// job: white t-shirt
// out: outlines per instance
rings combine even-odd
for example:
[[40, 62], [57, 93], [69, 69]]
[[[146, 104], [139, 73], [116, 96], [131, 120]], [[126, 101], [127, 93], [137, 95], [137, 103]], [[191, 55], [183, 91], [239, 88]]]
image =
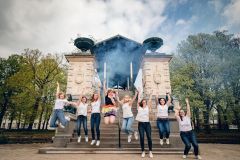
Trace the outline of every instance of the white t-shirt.
[[182, 117], [182, 121], [179, 116], [179, 119], [178, 117], [179, 126], [179, 130], [182, 131], [191, 131], [192, 130], [191, 121], [190, 117], [189, 116], [186, 116]]
[[65, 99], [56, 99], [55, 102], [54, 109], [63, 109], [64, 107], [64, 106], [68, 105], [68, 101]]
[[168, 105], [166, 104], [163, 106], [162, 107], [159, 103], [157, 106], [157, 117], [160, 118], [168, 118]]
[[80, 115], [87, 116], [87, 110], [88, 104], [87, 103], [83, 104], [82, 101], [77, 107], [77, 115]]
[[138, 112], [136, 118], [137, 121], [142, 122], [149, 122], [149, 109], [147, 105], [146, 107], [142, 108], [144, 107], [138, 107]]
[[91, 105], [92, 109], [91, 113], [100, 113], [100, 108], [101, 102], [99, 99], [98, 101], [92, 102]]
[[131, 105], [130, 107], [129, 103], [124, 103], [122, 106], [123, 114], [123, 118], [126, 118], [133, 117], [133, 112], [132, 114]]

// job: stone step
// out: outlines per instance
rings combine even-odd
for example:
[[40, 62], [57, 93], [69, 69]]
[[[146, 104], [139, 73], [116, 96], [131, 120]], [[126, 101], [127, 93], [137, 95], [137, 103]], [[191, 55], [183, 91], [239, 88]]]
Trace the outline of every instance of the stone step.
[[[40, 154], [141, 154], [141, 148], [137, 147], [138, 148], [125, 148], [127, 149], [121, 148], [99, 148], [101, 147], [95, 148], [62, 148], [50, 147], [46, 147], [44, 148], [40, 148], [39, 151]], [[181, 154], [183, 153], [183, 149], [177, 148], [153, 148], [153, 154], [163, 154], [165, 155], [170, 154]], [[146, 151], [148, 150], [146, 147]]]

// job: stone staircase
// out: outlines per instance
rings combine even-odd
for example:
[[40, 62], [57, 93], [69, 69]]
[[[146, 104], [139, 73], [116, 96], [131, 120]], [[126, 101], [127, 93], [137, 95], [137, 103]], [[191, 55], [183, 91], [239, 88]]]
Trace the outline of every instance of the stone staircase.
[[[82, 138], [81, 143], [77, 143], [77, 137], [75, 129], [76, 117], [77, 116], [67, 113], [72, 119], [69, 124], [65, 129], [58, 128], [55, 137], [53, 141], [53, 147], [41, 148], [39, 149], [39, 153], [67, 153], [71, 154], [78, 153], [76, 154], [87, 153], [99, 153], [104, 154], [108, 153], [125, 154], [135, 154], [141, 152], [140, 143], [139, 139], [135, 140], [133, 135], [131, 143], [127, 143], [127, 135], [121, 131], [119, 135], [119, 126], [121, 127], [122, 116], [122, 112], [121, 107], [118, 112], [118, 116], [116, 118], [116, 123], [109, 125], [104, 124], [103, 117], [102, 117], [100, 127], [101, 134], [100, 138], [101, 142], [100, 146], [90, 145], [91, 141], [90, 118], [90, 114], [88, 117], [88, 134], [89, 140], [87, 143], [85, 142], [83, 128], [82, 129], [81, 134]], [[180, 138], [177, 122], [174, 117], [174, 113], [170, 112], [170, 132], [171, 130], [170, 139], [170, 145], [164, 144], [162, 147], [159, 143], [159, 135], [158, 130], [156, 125], [156, 121], [153, 117], [151, 123], [152, 131], [153, 153], [156, 154], [182, 154], [184, 146]], [[132, 96], [131, 92], [121, 91], [119, 94], [120, 98], [127, 94]], [[135, 117], [137, 113], [136, 105], [137, 106], [135, 101], [132, 110]], [[145, 149], [148, 150], [147, 139], [145, 134]], [[137, 132], [137, 121], [135, 121], [133, 127]]]

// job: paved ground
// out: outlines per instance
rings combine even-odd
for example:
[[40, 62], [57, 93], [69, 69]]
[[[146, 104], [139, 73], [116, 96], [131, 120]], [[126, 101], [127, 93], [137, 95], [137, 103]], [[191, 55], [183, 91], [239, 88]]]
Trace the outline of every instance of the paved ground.
[[[140, 159], [140, 154], [122, 155], [117, 155], [115, 154], [111, 155], [103, 154], [99, 155], [95, 154], [72, 154], [74, 155], [66, 154], [38, 154], [38, 148], [43, 147], [49, 146], [52, 144], [9, 144], [5, 145], [0, 145], [0, 160], [27, 160], [25, 159], [34, 160], [82, 160], [80, 159], [87, 160], [108, 160], [112, 159], [117, 160], [133, 160], [142, 159], [141, 157]], [[240, 158], [240, 145], [217, 144], [200, 144], [201, 153], [204, 160], [239, 160]], [[181, 155], [154, 155], [153, 159], [164, 160], [177, 160], [181, 159]], [[187, 159], [194, 159], [193, 156], [192, 156]], [[150, 159], [148, 158], [143, 158], [146, 159]]]

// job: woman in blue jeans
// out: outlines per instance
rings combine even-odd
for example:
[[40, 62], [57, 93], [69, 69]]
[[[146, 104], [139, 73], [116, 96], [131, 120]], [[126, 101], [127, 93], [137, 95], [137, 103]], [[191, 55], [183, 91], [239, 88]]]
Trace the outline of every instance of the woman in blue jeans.
[[131, 141], [132, 134], [134, 133], [134, 135], [136, 140], [138, 139], [138, 135], [137, 132], [132, 129], [132, 125], [134, 121], [134, 117], [132, 111], [132, 105], [133, 103], [136, 99], [138, 92], [139, 91], [136, 91], [134, 96], [132, 100], [131, 97], [129, 95], [125, 95], [123, 99], [120, 102], [118, 95], [117, 96], [117, 100], [120, 104], [122, 106], [123, 116], [122, 129], [121, 127], [122, 131], [124, 131], [128, 136], [128, 143], [132, 142]]
[[[100, 85], [99, 83], [98, 92], [93, 94], [92, 97], [91, 108], [90, 113], [91, 111], [91, 121], [90, 119], [91, 124], [91, 128], [92, 138], [91, 145], [94, 145], [95, 143], [96, 142], [96, 147], [97, 146], [101, 145], [100, 144], [100, 128], [99, 130], [101, 120], [100, 109], [101, 104], [100, 89]], [[97, 142], [95, 138], [95, 130], [96, 128], [97, 138]]]
[[183, 158], [186, 159], [191, 148], [191, 143], [194, 149], [194, 154], [196, 159], [202, 159], [200, 155], [199, 154], [199, 147], [197, 142], [196, 137], [193, 131], [191, 123], [191, 112], [189, 103], [189, 99], [187, 98], [185, 99], [187, 107], [187, 111], [185, 114], [184, 110], [181, 109], [180, 105], [175, 108], [175, 116], [179, 124], [180, 135], [182, 140], [185, 145], [184, 153]]
[[88, 105], [87, 101], [87, 97], [85, 96], [80, 95], [78, 102], [73, 104], [73, 106], [78, 110], [76, 111], [77, 117], [77, 126], [76, 124], [78, 138], [77, 142], [80, 143], [81, 141], [81, 124], [83, 124], [83, 126], [85, 134], [85, 142], [88, 142], [88, 136], [87, 121]]
[[[66, 106], [73, 103], [70, 103], [72, 102], [67, 101], [65, 94], [62, 92], [60, 92], [60, 86], [58, 82], [57, 83], [57, 87], [56, 98], [54, 108], [50, 122], [50, 127], [56, 128], [57, 127], [65, 128], [65, 127], [70, 120], [70, 118], [66, 116], [64, 116], [64, 114], [63, 110], [64, 106]], [[58, 119], [59, 123], [57, 125], [56, 122]]]
[[156, 96], [157, 112], [157, 125], [159, 132], [160, 141], [160, 145], [163, 145], [163, 138], [166, 138], [166, 144], [170, 144], [169, 138], [170, 132], [170, 128], [168, 116], [168, 109], [171, 103], [171, 96], [170, 98], [168, 91], [167, 94], [168, 100], [167, 102], [165, 98], [158, 98], [158, 92]]
[[149, 157], [152, 158], [153, 158], [152, 150], [152, 146], [151, 129], [151, 125], [149, 119], [149, 113], [151, 112], [152, 100], [152, 94], [151, 94], [147, 103], [146, 99], [142, 99], [141, 102], [139, 96], [137, 97], [139, 98], [138, 102], [138, 112], [136, 118], [136, 119], [138, 122], [138, 127], [140, 138], [140, 143], [142, 152], [141, 156], [142, 158], [145, 157], [144, 142], [144, 132], [146, 132], [147, 139], [148, 141], [149, 153]]

